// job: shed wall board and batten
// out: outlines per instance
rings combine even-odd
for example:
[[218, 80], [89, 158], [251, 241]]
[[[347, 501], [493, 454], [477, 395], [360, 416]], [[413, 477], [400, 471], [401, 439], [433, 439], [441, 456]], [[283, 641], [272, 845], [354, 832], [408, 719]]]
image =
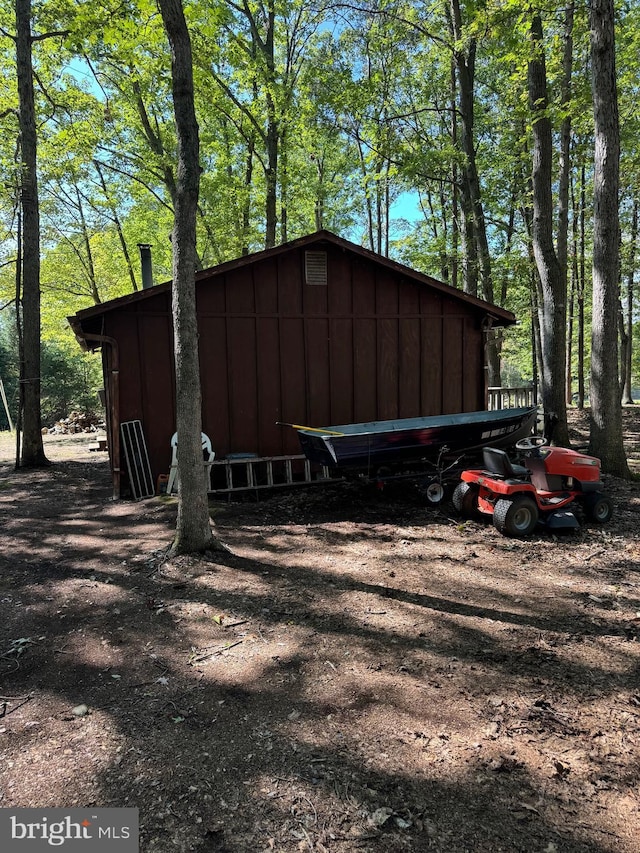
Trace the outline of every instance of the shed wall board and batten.
[[[204, 430], [211, 438], [218, 459], [231, 452], [252, 452], [267, 457], [300, 452], [295, 431], [277, 426], [276, 420], [319, 426], [484, 409], [485, 388], [483, 323], [489, 314], [500, 322], [512, 322], [512, 315], [476, 300], [324, 233], [215, 268], [196, 277]], [[170, 461], [170, 439], [175, 429], [175, 386], [170, 286], [164, 285], [81, 312], [70, 320], [79, 338], [97, 329], [118, 341], [120, 360], [119, 420], [142, 420], [154, 477], [167, 472]], [[325, 253], [327, 284], [307, 283], [307, 250], [316, 253], [314, 270], [317, 275], [319, 253]]]

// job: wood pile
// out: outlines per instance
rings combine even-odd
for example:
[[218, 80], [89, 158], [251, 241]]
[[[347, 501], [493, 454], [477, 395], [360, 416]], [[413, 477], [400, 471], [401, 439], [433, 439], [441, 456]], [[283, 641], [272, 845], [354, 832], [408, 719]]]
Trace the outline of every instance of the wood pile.
[[93, 413], [72, 411], [69, 416], [56, 422], [51, 428], [43, 428], [42, 434], [58, 434], [62, 435], [82, 433], [92, 433], [106, 430], [105, 427], [104, 419]]

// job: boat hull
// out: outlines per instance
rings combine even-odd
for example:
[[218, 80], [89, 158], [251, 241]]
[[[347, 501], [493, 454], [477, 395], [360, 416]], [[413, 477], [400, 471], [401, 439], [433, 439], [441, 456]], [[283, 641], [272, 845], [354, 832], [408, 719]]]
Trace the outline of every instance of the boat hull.
[[436, 462], [440, 456], [451, 457], [473, 452], [485, 446], [507, 447], [531, 433], [536, 423], [537, 411], [535, 407], [492, 411], [474, 412], [428, 417], [332, 426], [324, 428], [298, 428], [298, 434], [303, 453], [310, 461], [331, 467], [347, 468], [371, 471], [383, 466], [394, 466], [423, 461]]

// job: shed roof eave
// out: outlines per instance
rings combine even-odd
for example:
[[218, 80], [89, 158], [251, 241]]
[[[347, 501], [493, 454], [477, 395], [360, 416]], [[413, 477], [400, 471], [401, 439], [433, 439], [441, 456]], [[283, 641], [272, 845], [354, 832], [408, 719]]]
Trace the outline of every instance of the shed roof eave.
[[[196, 273], [195, 282], [217, 277], [231, 270], [237, 269], [284, 253], [293, 249], [325, 243], [339, 247], [389, 269], [398, 274], [460, 300], [491, 318], [493, 326], [508, 326], [517, 323], [515, 315], [505, 309], [471, 295], [405, 265], [366, 249], [325, 230], [321, 230], [281, 245], [232, 260]], [[107, 313], [129, 304], [136, 303], [170, 289], [172, 282], [168, 281], [82, 310], [67, 318], [81, 346], [85, 349], [83, 324], [85, 320], [100, 317]]]
[[516, 325], [519, 322], [516, 316], [511, 312], [506, 309], [502, 309], [497, 306], [491, 306], [489, 302], [484, 304], [489, 305], [492, 310], [487, 310], [486, 313], [487, 317], [490, 318], [492, 327], [504, 327]]

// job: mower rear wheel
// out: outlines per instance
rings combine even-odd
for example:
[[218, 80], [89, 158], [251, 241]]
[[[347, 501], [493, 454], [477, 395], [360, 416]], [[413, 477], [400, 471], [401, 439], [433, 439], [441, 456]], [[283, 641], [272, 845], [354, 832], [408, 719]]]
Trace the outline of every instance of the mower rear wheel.
[[511, 500], [505, 499], [499, 499], [495, 504], [493, 518], [494, 525], [499, 532], [505, 535], [519, 538], [528, 536], [534, 531], [539, 516], [538, 508], [534, 500], [526, 495], [518, 495]]
[[455, 508], [464, 518], [471, 519], [476, 519], [480, 516], [480, 512], [478, 508], [478, 498], [479, 490], [477, 486], [464, 482], [460, 482], [455, 489], [452, 497], [452, 501]]
[[613, 512], [613, 508], [611, 502], [607, 496], [598, 492], [588, 495], [584, 502], [584, 507], [585, 513], [588, 519], [599, 524], [607, 523], [611, 519]]

